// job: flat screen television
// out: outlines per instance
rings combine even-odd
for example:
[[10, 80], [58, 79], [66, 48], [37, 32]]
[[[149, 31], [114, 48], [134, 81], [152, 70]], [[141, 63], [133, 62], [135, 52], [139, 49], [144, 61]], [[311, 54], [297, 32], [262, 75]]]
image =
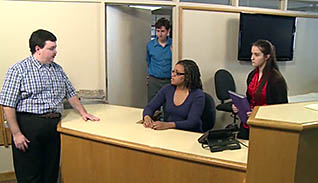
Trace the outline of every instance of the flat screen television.
[[268, 40], [276, 47], [276, 51], [277, 61], [289, 61], [293, 59], [294, 43], [296, 27], [295, 23], [296, 19], [295, 17], [284, 16], [272, 15], [260, 14], [256, 14], [240, 13], [240, 26], [239, 30], [238, 53], [238, 60], [247, 61], [251, 61], [251, 47], [254, 42], [260, 39]]

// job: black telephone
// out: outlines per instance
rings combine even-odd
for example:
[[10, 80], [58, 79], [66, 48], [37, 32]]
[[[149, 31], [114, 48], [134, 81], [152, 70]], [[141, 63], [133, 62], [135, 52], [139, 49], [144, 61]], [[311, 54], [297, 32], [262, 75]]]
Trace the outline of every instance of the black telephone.
[[228, 149], [232, 150], [241, 148], [238, 141], [236, 140], [235, 129], [233, 128], [225, 128], [227, 129], [210, 130], [204, 133], [198, 140], [198, 142], [202, 144], [202, 147], [208, 147], [205, 145], [208, 145], [210, 149], [211, 152], [215, 152], [222, 151]]
[[200, 137], [199, 136], [198, 142], [202, 144], [208, 144], [208, 139], [225, 139], [229, 137], [233, 136], [233, 129], [231, 128], [228, 128], [224, 129], [210, 130], [206, 132]]

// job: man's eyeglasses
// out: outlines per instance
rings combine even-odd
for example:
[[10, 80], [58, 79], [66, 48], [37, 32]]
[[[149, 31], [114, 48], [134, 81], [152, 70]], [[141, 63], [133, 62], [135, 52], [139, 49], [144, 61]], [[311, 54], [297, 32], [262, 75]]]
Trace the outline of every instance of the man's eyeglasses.
[[171, 74], [174, 74], [178, 76], [185, 75], [185, 73], [181, 73], [177, 72], [174, 70], [170, 71], [173, 73]]

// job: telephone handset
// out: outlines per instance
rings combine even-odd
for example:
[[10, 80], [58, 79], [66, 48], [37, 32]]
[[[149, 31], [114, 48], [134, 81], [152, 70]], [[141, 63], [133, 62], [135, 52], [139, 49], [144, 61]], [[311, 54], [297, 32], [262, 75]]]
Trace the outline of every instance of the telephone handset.
[[209, 131], [205, 132], [202, 136], [199, 137], [198, 142], [202, 144], [208, 144], [207, 138], [209, 134]]
[[202, 144], [208, 144], [208, 140], [219, 139], [225, 139], [230, 137], [233, 136], [233, 130], [235, 130], [231, 128], [228, 128], [224, 129], [210, 130], [206, 132], [200, 137], [199, 136], [198, 142]]

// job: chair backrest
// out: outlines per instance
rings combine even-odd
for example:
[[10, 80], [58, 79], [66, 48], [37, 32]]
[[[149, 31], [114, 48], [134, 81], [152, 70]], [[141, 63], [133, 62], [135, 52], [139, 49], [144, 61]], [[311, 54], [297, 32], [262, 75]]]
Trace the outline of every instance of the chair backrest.
[[214, 77], [215, 83], [215, 85], [216, 95], [219, 100], [221, 100], [221, 103], [224, 103], [224, 101], [230, 99], [230, 97], [228, 93], [228, 90], [234, 91], [235, 93], [236, 89], [236, 88], [234, 80], [231, 74], [231, 73], [226, 70], [222, 69], [221, 69], [216, 72]]
[[202, 123], [202, 130], [205, 132], [213, 128], [215, 123], [216, 117], [216, 109], [214, 100], [209, 94], [204, 92], [205, 98], [205, 104], [203, 112], [201, 117]]

